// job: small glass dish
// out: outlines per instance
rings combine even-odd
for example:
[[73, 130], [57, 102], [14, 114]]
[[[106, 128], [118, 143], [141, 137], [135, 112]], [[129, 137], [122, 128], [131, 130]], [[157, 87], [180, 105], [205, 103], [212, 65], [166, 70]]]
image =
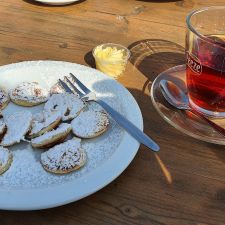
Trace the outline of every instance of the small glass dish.
[[125, 70], [128, 60], [129, 59], [131, 54], [128, 48], [125, 47], [121, 45], [112, 43], [105, 43], [107, 44], [102, 44], [95, 47], [92, 52], [93, 56], [95, 59], [96, 69], [97, 69], [104, 73], [113, 77], [114, 78], [116, 78], [122, 74]]

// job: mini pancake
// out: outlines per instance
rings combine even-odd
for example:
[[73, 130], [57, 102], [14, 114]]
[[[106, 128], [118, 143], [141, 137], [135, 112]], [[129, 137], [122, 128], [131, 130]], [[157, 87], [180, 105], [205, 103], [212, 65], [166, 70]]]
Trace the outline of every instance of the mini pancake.
[[64, 93], [65, 92], [61, 86], [57, 83], [53, 85], [50, 89], [50, 95]]
[[47, 132], [42, 135], [31, 140], [31, 143], [32, 147], [37, 148], [46, 148], [51, 147], [57, 144], [58, 143], [63, 141], [67, 137], [70, 132], [72, 128], [70, 124], [64, 123], [63, 123], [59, 125], [59, 127], [51, 131]]
[[3, 137], [6, 132], [7, 128], [5, 123], [2, 118], [1, 120], [0, 118], [0, 141], [1, 141]]
[[42, 87], [36, 82], [24, 82], [20, 84], [13, 89], [10, 90], [9, 95], [11, 99], [15, 104], [23, 106], [28, 106], [28, 107], [37, 105], [47, 101], [49, 97], [49, 93], [46, 89]]
[[89, 109], [79, 114], [71, 123], [72, 127], [72, 131], [77, 137], [84, 138], [92, 138], [96, 137], [100, 135], [106, 131], [109, 125], [109, 121], [107, 113], [102, 109], [99, 110], [95, 109]]
[[43, 111], [43, 112], [35, 114], [33, 117], [32, 122], [31, 129], [28, 135], [28, 138], [34, 138], [42, 135], [47, 132], [52, 130], [58, 126], [61, 120], [61, 114], [59, 111], [55, 111], [51, 112]]
[[18, 111], [20, 112], [15, 112], [11, 114], [2, 115], [7, 128], [6, 134], [4, 136], [0, 145], [5, 146], [10, 146], [16, 143], [18, 143], [22, 140], [24, 140], [24, 138], [25, 134], [29, 131], [31, 124], [32, 118], [32, 114], [28, 111]]
[[62, 120], [62, 121], [66, 121], [71, 120], [77, 116], [83, 110], [86, 105], [80, 98], [78, 95], [74, 94], [64, 93], [60, 93], [62, 94], [53, 94], [46, 103], [43, 110], [50, 111], [50, 112], [56, 110], [61, 112]]
[[59, 174], [65, 174], [77, 170], [85, 164], [86, 160], [86, 153], [84, 149], [82, 149], [81, 144], [81, 140], [76, 138], [67, 141], [61, 144], [57, 145], [45, 152], [41, 154], [41, 163], [44, 169], [49, 172]]
[[0, 115], [2, 115], [2, 111], [8, 104], [10, 100], [8, 93], [4, 90], [2, 89], [0, 89]]
[[1, 146], [0, 147], [0, 174], [2, 174], [9, 169], [13, 160], [13, 156], [11, 152], [8, 149]]

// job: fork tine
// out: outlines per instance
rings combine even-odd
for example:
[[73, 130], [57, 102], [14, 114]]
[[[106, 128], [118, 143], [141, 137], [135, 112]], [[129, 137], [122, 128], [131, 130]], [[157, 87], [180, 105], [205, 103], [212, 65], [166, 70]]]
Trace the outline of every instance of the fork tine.
[[73, 93], [73, 92], [65, 82], [64, 82], [60, 79], [59, 78], [59, 83], [64, 90], [69, 93]]
[[87, 94], [91, 92], [80, 80], [78, 80], [71, 72], [70, 75], [74, 82], [76, 82], [79, 87]]
[[72, 82], [65, 76], [64, 79], [68, 82], [75, 92], [79, 94], [81, 98], [82, 97], [85, 95], [80, 91], [80, 90], [76, 88]]

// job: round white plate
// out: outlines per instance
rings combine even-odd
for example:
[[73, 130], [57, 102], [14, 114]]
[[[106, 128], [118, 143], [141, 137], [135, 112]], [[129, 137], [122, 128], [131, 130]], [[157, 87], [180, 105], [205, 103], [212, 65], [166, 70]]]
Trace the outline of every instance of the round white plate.
[[35, 1], [50, 5], [64, 5], [71, 4], [80, 0], [35, 0]]
[[[15, 210], [31, 210], [49, 208], [69, 203], [78, 200], [95, 192], [107, 185], [123, 172], [133, 159], [137, 152], [139, 147], [139, 143], [121, 128], [110, 118], [110, 127], [106, 133], [99, 137], [88, 141], [83, 141], [83, 146], [86, 150], [88, 159], [84, 167], [77, 171], [64, 175], [54, 175], [45, 171], [40, 164], [40, 158], [41, 150], [32, 149], [29, 143], [21, 143], [9, 148], [12, 150], [14, 159], [10, 169], [0, 176], [0, 209]], [[56, 82], [58, 78], [62, 78], [72, 72], [92, 90], [96, 92], [98, 97], [105, 101], [121, 113], [128, 119], [141, 129], [143, 129], [143, 122], [141, 112], [135, 100], [129, 92], [120, 84], [97, 70], [84, 66], [68, 62], [52, 61], [29, 61], [4, 66], [0, 67], [0, 85], [7, 89], [13, 88], [19, 83], [25, 81], [36, 81], [49, 89]], [[32, 113], [42, 111], [43, 105], [32, 107], [23, 107], [10, 103], [4, 111], [4, 113], [10, 113], [14, 111], [25, 110], [30, 110]]]

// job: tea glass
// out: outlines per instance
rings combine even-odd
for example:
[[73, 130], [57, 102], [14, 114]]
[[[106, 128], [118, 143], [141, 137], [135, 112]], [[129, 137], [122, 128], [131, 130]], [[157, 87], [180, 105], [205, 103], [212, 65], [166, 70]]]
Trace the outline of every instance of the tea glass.
[[217, 7], [210, 7], [204, 8], [191, 12], [187, 17], [186, 22], [187, 26], [186, 39], [186, 77], [188, 93], [190, 101], [190, 105], [198, 111], [203, 114], [210, 117], [225, 117], [225, 6], [219, 6]]

